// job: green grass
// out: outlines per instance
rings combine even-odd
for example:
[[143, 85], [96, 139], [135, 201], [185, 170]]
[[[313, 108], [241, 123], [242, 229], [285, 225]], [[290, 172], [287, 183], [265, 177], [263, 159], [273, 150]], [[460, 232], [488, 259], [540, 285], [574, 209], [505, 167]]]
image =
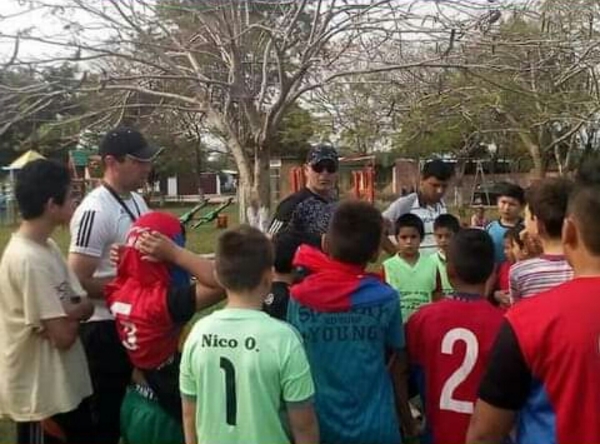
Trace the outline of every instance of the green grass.
[[[216, 229], [216, 221], [211, 222], [203, 225], [196, 229], [192, 229], [189, 224], [187, 230], [187, 248], [198, 253], [210, 253], [214, 251], [214, 243], [218, 235], [222, 230]], [[63, 252], [66, 255], [69, 243], [69, 231], [67, 227], [61, 227], [55, 231], [52, 237], [56, 241]], [[0, 226], [0, 249], [2, 252], [11, 235], [17, 228], [16, 224], [15, 226]], [[236, 225], [238, 220], [237, 205], [232, 205], [224, 210], [222, 213], [228, 215], [229, 226]], [[161, 211], [167, 211], [179, 215], [189, 210], [192, 207], [173, 207], [158, 209]], [[204, 214], [210, 211], [211, 207], [207, 207], [200, 211], [200, 214]]]
[[[187, 235], [187, 248], [198, 253], [210, 253], [214, 251], [214, 245], [216, 238], [221, 231], [216, 228], [216, 221], [211, 222], [201, 226], [197, 229], [192, 229], [188, 224]], [[11, 444], [16, 442], [16, 432], [14, 424], [11, 420], [0, 420], [0, 444]], [[66, 256], [68, 250], [69, 240], [69, 231], [67, 227], [57, 229], [52, 236]], [[15, 226], [0, 226], [0, 251], [3, 251], [11, 235], [17, 228], [16, 224]], [[222, 213], [227, 215], [230, 226], [237, 224], [238, 219], [237, 206], [233, 205], [224, 210]], [[160, 209], [162, 211], [168, 211], [178, 215], [182, 214], [191, 208], [191, 207], [171, 207]], [[213, 311], [217, 306], [200, 313], [196, 316], [193, 322]], [[205, 207], [199, 214], [205, 214], [215, 207]]]

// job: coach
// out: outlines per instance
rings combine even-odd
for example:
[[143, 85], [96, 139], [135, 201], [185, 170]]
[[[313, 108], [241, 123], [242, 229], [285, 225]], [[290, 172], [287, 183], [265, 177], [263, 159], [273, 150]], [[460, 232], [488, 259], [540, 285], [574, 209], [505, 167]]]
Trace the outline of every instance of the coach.
[[269, 227], [268, 233], [273, 236], [286, 230], [301, 238], [303, 242], [315, 245], [320, 245], [321, 236], [326, 231], [337, 200], [335, 193], [339, 164], [339, 158], [337, 150], [333, 146], [326, 144], [318, 144], [309, 151], [304, 169], [306, 180], [305, 188], [289, 196], [279, 203], [275, 215]]
[[[76, 210], [70, 224], [71, 240], [69, 251], [69, 264], [96, 306], [94, 316], [81, 326], [81, 337], [86, 353], [94, 390], [92, 402], [96, 417], [95, 432], [98, 444], [118, 444], [120, 435], [119, 416], [122, 400], [131, 377], [132, 369], [127, 355], [118, 337], [114, 319], [107, 307], [104, 297], [104, 286], [115, 277], [116, 271], [110, 260], [110, 246], [115, 243], [124, 243], [126, 235], [135, 220], [149, 210], [141, 195], [134, 192], [146, 183], [152, 167], [152, 162], [160, 150], [149, 145], [139, 132], [131, 128], [123, 127], [107, 132], [98, 149], [104, 168], [103, 183], [87, 195]], [[132, 336], [136, 332], [132, 326]]]

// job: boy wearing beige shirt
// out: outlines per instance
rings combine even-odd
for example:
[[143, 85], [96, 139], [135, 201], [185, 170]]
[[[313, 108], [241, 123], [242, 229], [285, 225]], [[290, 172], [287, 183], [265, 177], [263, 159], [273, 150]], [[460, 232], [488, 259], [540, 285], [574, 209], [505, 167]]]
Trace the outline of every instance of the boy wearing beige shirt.
[[68, 223], [74, 208], [69, 172], [63, 165], [44, 159], [29, 163], [19, 172], [15, 189], [16, 199], [23, 221], [6, 246], [0, 262], [0, 348], [3, 352], [0, 357], [0, 417], [8, 417], [17, 422], [17, 440], [18, 444], [43, 442], [45, 425], [52, 423], [66, 443], [93, 442], [93, 437], [86, 435], [91, 428], [91, 414], [86, 400], [92, 393], [85, 355], [78, 336], [79, 323], [92, 315], [93, 307], [74, 275], [69, 269], [58, 247], [50, 237], [56, 227]]

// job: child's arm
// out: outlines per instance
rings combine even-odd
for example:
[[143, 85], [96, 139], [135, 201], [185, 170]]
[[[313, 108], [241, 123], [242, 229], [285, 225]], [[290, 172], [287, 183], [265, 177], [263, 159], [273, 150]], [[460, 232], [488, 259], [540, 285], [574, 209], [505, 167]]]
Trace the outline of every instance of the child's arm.
[[72, 300], [64, 301], [63, 306], [68, 318], [79, 322], [88, 320], [92, 316], [94, 312], [94, 306], [88, 298], [79, 298], [79, 301]]
[[439, 270], [440, 269], [436, 267], [436, 287], [435, 287], [433, 292], [432, 293], [432, 301], [434, 302], [443, 299], [443, 292], [441, 274]]
[[182, 394], [181, 398], [182, 400], [182, 409], [183, 425], [185, 440], [185, 444], [197, 444], [196, 427], [196, 398]]
[[143, 253], [155, 259], [166, 261], [175, 264], [189, 272], [197, 279], [196, 290], [196, 309], [203, 309], [215, 304], [224, 298], [224, 290], [216, 280], [214, 272], [214, 262], [200, 257], [192, 252], [175, 244], [171, 239], [159, 233], [144, 234], [140, 239], [137, 248]]
[[394, 389], [396, 406], [400, 418], [400, 422], [405, 436], [413, 436], [417, 434], [417, 428], [413, 418], [409, 404], [408, 388], [409, 368], [407, 355], [404, 350], [398, 350], [393, 354], [390, 364], [390, 370]]
[[492, 273], [488, 279], [486, 283], [484, 297], [489, 300], [488, 301], [492, 302], [494, 297], [494, 290], [496, 286], [497, 277], [498, 275], [498, 265], [495, 265]]
[[319, 441], [319, 435], [318, 424], [312, 402], [311, 402], [301, 406], [288, 406], [288, 416], [294, 441], [295, 444], [317, 444]]
[[158, 232], [152, 232], [141, 235], [137, 242], [135, 247], [145, 255], [147, 259], [170, 262], [184, 269], [196, 277], [198, 281], [205, 285], [212, 287], [219, 287], [213, 274], [212, 262], [202, 258], [189, 250], [179, 246], [168, 237]]
[[42, 334], [50, 340], [54, 347], [60, 350], [67, 350], [72, 347], [78, 337], [79, 327], [80, 321], [71, 319], [68, 317], [60, 317], [49, 319], [41, 320], [41, 323], [44, 328]]
[[511, 267], [509, 271], [509, 297], [512, 302], [516, 302], [521, 298], [520, 291], [519, 279], [517, 273], [513, 272], [513, 267]]
[[214, 275], [214, 267], [212, 261], [204, 259], [187, 249], [180, 247], [167, 237], [157, 232], [147, 233], [141, 236], [136, 246], [143, 254], [147, 255], [150, 260], [154, 259], [173, 263], [184, 269], [193, 275], [202, 285], [213, 288], [221, 288]]

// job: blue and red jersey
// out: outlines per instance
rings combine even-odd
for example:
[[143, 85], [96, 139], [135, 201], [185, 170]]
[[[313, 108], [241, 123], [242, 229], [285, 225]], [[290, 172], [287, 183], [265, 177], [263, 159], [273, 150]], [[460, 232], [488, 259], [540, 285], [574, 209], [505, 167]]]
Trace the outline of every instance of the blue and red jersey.
[[302, 334], [316, 389], [315, 404], [322, 442], [357, 444], [373, 443], [400, 444], [401, 438], [391, 377], [386, 368], [386, 349], [390, 351], [404, 349], [404, 340], [398, 295], [395, 290], [380, 280], [378, 276], [367, 273], [363, 267], [339, 262], [329, 257], [318, 249], [303, 245], [298, 249], [294, 262], [295, 266], [303, 268], [308, 275], [302, 282], [291, 287], [291, 296], [288, 308], [288, 321]]
[[508, 312], [507, 319], [516, 339], [531, 380], [528, 393], [519, 410], [518, 443], [560, 443], [564, 444], [579, 443], [600, 443], [600, 422], [598, 418], [600, 405], [600, 277], [575, 279], [521, 303]]

